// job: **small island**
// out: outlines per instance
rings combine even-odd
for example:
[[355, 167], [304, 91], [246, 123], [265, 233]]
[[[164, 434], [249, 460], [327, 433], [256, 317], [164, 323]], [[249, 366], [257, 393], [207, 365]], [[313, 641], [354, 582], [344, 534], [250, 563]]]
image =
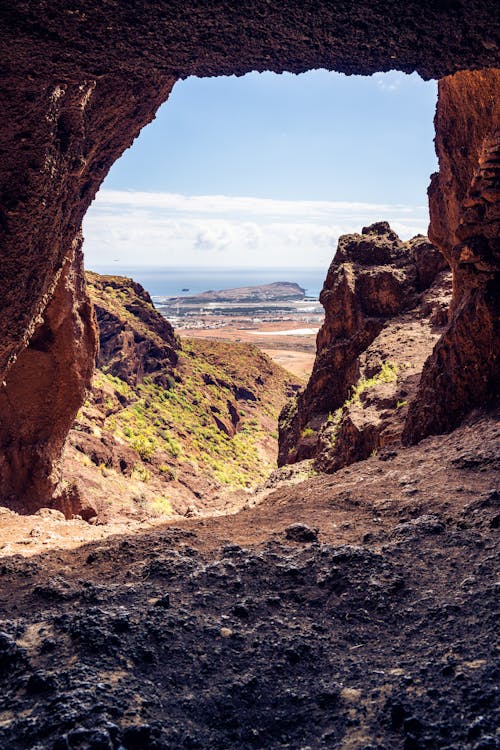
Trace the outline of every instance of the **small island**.
[[267, 302], [298, 301], [303, 300], [305, 296], [305, 289], [293, 282], [276, 282], [268, 284], [255, 286], [241, 287], [217, 291], [209, 290], [193, 296], [171, 297], [164, 299], [169, 304], [203, 304], [212, 302], [251, 303]]

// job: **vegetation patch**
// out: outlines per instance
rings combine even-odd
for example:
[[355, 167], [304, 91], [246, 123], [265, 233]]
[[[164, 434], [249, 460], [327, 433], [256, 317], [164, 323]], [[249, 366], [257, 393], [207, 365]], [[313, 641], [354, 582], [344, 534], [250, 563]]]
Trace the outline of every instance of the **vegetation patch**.
[[221, 484], [237, 487], [250, 487], [264, 480], [274, 467], [275, 427], [290, 379], [287, 374], [253, 346], [247, 344], [192, 340], [183, 340], [174, 377], [169, 378], [168, 388], [151, 377], [134, 387], [102, 370], [97, 370], [94, 381], [94, 391], [117, 396], [104, 395], [100, 400], [107, 406], [103, 429], [111, 433], [118, 442], [125, 443], [137, 453], [141, 460], [133, 470], [134, 478], [147, 482], [153, 472], [158, 472], [167, 482], [176, 479], [183, 466], [208, 474]]
[[[369, 378], [361, 378], [352, 388], [350, 397], [338, 408], [329, 414], [325, 427], [323, 431], [323, 436], [328, 438], [329, 447], [334, 447], [343, 417], [349, 407], [360, 404], [362, 394], [383, 383], [392, 383], [397, 381], [401, 366], [396, 363], [390, 362], [382, 362], [379, 371]], [[398, 406], [403, 406], [406, 402], [398, 402]]]

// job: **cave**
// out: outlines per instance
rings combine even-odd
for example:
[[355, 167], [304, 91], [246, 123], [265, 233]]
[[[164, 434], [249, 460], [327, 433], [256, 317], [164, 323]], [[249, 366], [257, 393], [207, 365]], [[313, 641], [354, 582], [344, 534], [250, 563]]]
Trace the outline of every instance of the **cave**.
[[[490, 397], [498, 380], [498, 285], [498, 70], [498, 49], [493, 4], [479, 0], [471, 4], [405, 3], [402, 9], [394, 5], [366, 3], [338, 7], [327, 3], [254, 5], [156, 3], [146, 9], [139, 3], [123, 5], [113, 2], [80, 10], [63, 2], [51, 4], [51, 11], [37, 4], [2, 10], [3, 83], [1, 97], [4, 114], [1, 139], [2, 326], [4, 333], [0, 351], [2, 430], [1, 494], [38, 506], [48, 499], [58, 487], [58, 458], [67, 432], [88, 384], [95, 345], [94, 326], [81, 279], [80, 234], [81, 221], [107, 171], [168, 96], [175, 81], [188, 75], [207, 76], [265, 70], [298, 72], [317, 67], [358, 75], [394, 69], [440, 79], [436, 127], [440, 172], [433, 177], [430, 190], [431, 238], [442, 249], [454, 272], [454, 318], [423, 373], [419, 394], [410, 411], [405, 437], [408, 443], [452, 427], [468, 409]], [[25, 414], [21, 403], [36, 369], [40, 396]], [[47, 410], [48, 390], [61, 393], [61, 405], [53, 416]]]
[[[498, 225], [496, 184], [498, 168], [498, 72], [492, 69], [498, 61], [490, 3], [479, 2], [465, 10], [459, 3], [437, 10], [432, 3], [405, 5], [404, 15], [383, 5], [339, 9], [323, 4], [307, 10], [297, 6], [231, 7], [181, 8], [159, 3], [145, 12], [139, 7], [120, 8], [117, 3], [81, 12], [61, 5], [47, 14], [38, 8], [3, 12], [4, 80], [2, 99], [5, 115], [2, 131], [2, 310], [4, 335], [0, 355], [2, 378], [2, 493], [40, 504], [53, 493], [58, 483], [57, 462], [65, 436], [88, 383], [96, 337], [80, 277], [79, 232], [83, 216], [109, 168], [169, 94], [175, 80], [190, 75], [241, 74], [252, 69], [298, 72], [320, 66], [348, 73], [367, 74], [392, 68], [441, 79], [436, 120], [440, 173], [433, 178], [430, 193], [431, 222], [430, 235], [446, 255], [454, 271], [454, 320], [423, 374], [419, 396], [409, 415], [406, 437], [408, 442], [451, 427], [467, 409], [491, 396], [498, 373], [497, 294]], [[39, 407], [13, 417], [10, 404], [23, 400], [23, 392], [35, 366], [62, 393], [64, 406], [53, 417], [46, 412], [46, 382]], [[74, 353], [57, 341], [65, 327], [72, 329]], [[62, 285], [75, 302], [62, 312], [57, 301]], [[49, 335], [42, 358], [34, 341]], [[57, 334], [49, 322], [57, 307]], [[37, 53], [25, 51], [30, 38]]]
[[[195, 0], [21, 2], [0, 8], [1, 87], [0, 162], [0, 324], [0, 523], [7, 535], [20, 523], [23, 538], [3, 543], [0, 570], [0, 744], [13, 750], [228, 750], [331, 748], [345, 750], [489, 750], [498, 746], [494, 710], [497, 701], [494, 656], [496, 593], [493, 536], [498, 529], [498, 410], [484, 420], [481, 409], [499, 398], [500, 40], [498, 5], [490, 0], [314, 2]], [[76, 518], [68, 524], [61, 512], [74, 502], [61, 483], [61, 454], [69, 429], [90, 385], [97, 343], [95, 316], [83, 275], [81, 222], [108, 170], [152, 118], [179, 78], [242, 74], [252, 70], [297, 73], [317, 68], [364, 75], [394, 69], [439, 80], [435, 143], [440, 166], [429, 187], [430, 235], [453, 271], [453, 294], [449, 321], [425, 366], [403, 428], [404, 448], [275, 492], [268, 502], [236, 514], [123, 533], [106, 540], [101, 529]]]

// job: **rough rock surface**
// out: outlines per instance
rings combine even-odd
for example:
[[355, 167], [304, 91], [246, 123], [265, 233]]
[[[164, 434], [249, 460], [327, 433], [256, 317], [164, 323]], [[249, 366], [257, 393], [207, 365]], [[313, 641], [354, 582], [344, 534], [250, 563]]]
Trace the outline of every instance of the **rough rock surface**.
[[498, 654], [495, 650], [497, 591], [496, 571], [499, 515], [499, 421], [477, 416], [450, 436], [430, 438], [383, 461], [377, 456], [350, 468], [275, 491], [255, 507], [230, 516], [142, 528], [142, 534], [62, 520], [52, 516], [19, 517], [4, 512], [0, 529], [0, 747], [14, 750], [171, 750], [175, 749], [220, 750], [369, 750], [493, 750], [498, 747]]
[[0, 279], [2, 340], [0, 344], [0, 384], [16, 357], [26, 348], [53, 295], [57, 279], [80, 229], [83, 216], [111, 165], [132, 142], [170, 92], [176, 80], [192, 75], [242, 74], [251, 70], [300, 71], [321, 67], [351, 73], [367, 74], [394, 68], [408, 72], [416, 70], [425, 77], [440, 77], [462, 70], [500, 65], [499, 24], [495, 1], [489, 0], [437, 4], [431, 0], [396, 3], [368, 0], [345, 4], [316, 2], [235, 3], [228, 0], [212, 3], [156, 1], [152, 3], [85, 3], [85, 9], [69, 6], [65, 0], [35, 2], [6, 4], [0, 9], [1, 106], [0, 149], [0, 231], [2, 272]]
[[443, 252], [451, 266], [453, 275], [452, 314], [450, 324], [425, 367], [417, 395], [410, 409], [404, 437], [409, 442], [414, 442], [431, 433], [437, 433], [450, 430], [471, 407], [499, 397], [500, 393], [500, 70], [457, 73], [440, 81], [436, 120], [436, 147], [440, 171], [433, 176], [429, 192], [429, 200], [431, 220], [429, 235]]
[[139, 284], [125, 277], [103, 276], [95, 273], [87, 272], [90, 296], [94, 305], [99, 331], [99, 346], [98, 365], [105, 371], [121, 379], [133, 387], [142, 381], [145, 375], [152, 375], [157, 383], [167, 384], [167, 377], [172, 371], [178, 360], [177, 351], [180, 345], [169, 322], [156, 311], [148, 292]]
[[[425, 237], [419, 236], [406, 243], [402, 242], [385, 221], [363, 228], [362, 234], [345, 235], [339, 238], [338, 249], [328, 272], [320, 298], [325, 310], [325, 321], [317, 336], [317, 355], [310, 379], [305, 389], [285, 407], [280, 418], [279, 465], [315, 457], [319, 468], [330, 471], [368, 456], [371, 452], [400, 438], [407, 409], [397, 407], [406, 403], [424, 362], [438, 336], [439, 324], [446, 323], [446, 280], [443, 273], [447, 265], [442, 255]], [[353, 386], [359, 390], [353, 399]]]
[[60, 492], [55, 502], [70, 515], [80, 510], [79, 499], [60, 487], [60, 458], [67, 435], [86, 393], [91, 376], [96, 352], [96, 330], [93, 311], [86, 289], [83, 274], [83, 259], [79, 241], [74, 246], [59, 275], [54, 294], [27, 347], [19, 355], [11, 367], [0, 390], [0, 497], [4, 505], [34, 511], [46, 504], [55, 492]]

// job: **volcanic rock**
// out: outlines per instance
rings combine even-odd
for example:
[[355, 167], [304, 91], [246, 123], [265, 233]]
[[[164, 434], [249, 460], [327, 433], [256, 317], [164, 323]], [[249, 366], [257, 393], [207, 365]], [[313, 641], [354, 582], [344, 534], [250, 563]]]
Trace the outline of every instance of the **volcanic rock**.
[[[451, 207], [459, 197], [457, 219], [470, 208], [480, 218], [463, 226], [464, 258], [488, 259], [493, 240], [482, 224], [495, 191], [497, 137], [495, 71], [478, 70], [500, 65], [497, 6], [490, 0], [444, 3], [410, 0], [398, 5], [375, 0], [339, 5], [322, 0], [306, 11], [302, 3], [279, 2], [254, 4], [180, 2], [160, 0], [147, 6], [118, 2], [86, 3], [84, 11], [57, 0], [49, 5], [38, 3], [5, 4], [0, 11], [0, 51], [2, 62], [0, 153], [0, 239], [2, 243], [0, 381], [9, 383], [8, 370], [18, 366], [10, 381], [36, 381], [38, 369], [33, 353], [41, 319], [52, 317], [59, 302], [53, 298], [80, 232], [82, 219], [110, 168], [169, 95], [176, 80], [190, 76], [241, 75], [251, 70], [299, 73], [320, 67], [352, 74], [369, 74], [393, 68], [407, 72], [417, 71], [425, 78], [439, 78], [467, 69], [479, 71], [442, 85], [437, 126], [442, 169], [438, 187]], [[419, 398], [412, 411], [406, 438], [414, 440], [431, 431], [445, 429], [469, 407], [492, 394], [498, 331], [494, 325], [497, 298], [493, 278], [465, 296], [462, 314], [425, 373]], [[1, 438], [5, 451], [0, 472], [0, 490], [6, 498], [13, 494], [27, 507], [36, 507], [57, 487], [61, 452], [77, 393], [82, 404], [89, 377], [82, 373], [81, 386], [71, 391], [66, 412], [52, 414], [50, 430], [42, 407], [34, 406], [35, 420], [21, 407]], [[477, 184], [483, 197], [476, 208], [461, 203], [460, 188], [471, 186], [469, 166], [478, 167], [477, 146], [485, 150]], [[80, 329], [77, 325], [76, 342], [65, 344], [65, 369], [80, 371], [83, 351], [87, 363], [94, 344], [79, 346]], [[53, 384], [41, 378], [34, 401], [52, 405]], [[438, 379], [439, 368], [456, 365], [454, 376]], [[455, 358], [455, 353], [465, 340], [478, 340]], [[39, 442], [32, 433], [35, 421], [44, 425]], [[455, 130], [449, 139], [450, 148], [440, 145], [440, 135]], [[471, 281], [481, 264], [472, 264]], [[449, 175], [444, 152], [450, 153]], [[455, 245], [450, 234], [442, 242]], [[418, 400], [425, 406], [419, 419]]]
[[51, 504], [51, 498], [57, 491], [61, 476], [61, 454], [69, 430], [90, 384], [96, 349], [96, 332], [94, 316], [83, 276], [83, 259], [79, 239], [68, 256], [60, 273], [53, 296], [28, 345], [17, 357], [0, 387], [0, 497], [14, 508], [32, 511]]
[[500, 92], [500, 69], [459, 73], [440, 80], [436, 118], [436, 150], [441, 171], [433, 176], [429, 191], [429, 203], [431, 219], [429, 235], [446, 256], [453, 272], [453, 294], [450, 324], [425, 365], [418, 391], [410, 407], [404, 435], [405, 442], [414, 442], [431, 433], [440, 433], [452, 429], [472, 407], [494, 401], [500, 394]]
[[418, 236], [404, 244], [386, 222], [379, 222], [361, 230], [362, 234], [345, 235], [339, 238], [338, 249], [328, 272], [320, 298], [325, 310], [325, 323], [318, 333], [316, 358], [310, 379], [305, 389], [285, 407], [280, 417], [279, 465], [315, 458], [317, 467], [326, 472], [371, 455], [372, 451], [396, 442], [401, 436], [409, 391], [415, 390], [415, 378], [437, 337], [434, 324], [430, 320], [448, 297], [446, 290], [446, 260], [424, 236]]
[[87, 271], [88, 288], [94, 307], [98, 324], [100, 345], [97, 364], [104, 370], [134, 386], [141, 382], [145, 375], [152, 375], [168, 388], [168, 378], [178, 360], [177, 353], [179, 343], [169, 322], [157, 312], [147, 291], [138, 283], [123, 277], [103, 276]]

